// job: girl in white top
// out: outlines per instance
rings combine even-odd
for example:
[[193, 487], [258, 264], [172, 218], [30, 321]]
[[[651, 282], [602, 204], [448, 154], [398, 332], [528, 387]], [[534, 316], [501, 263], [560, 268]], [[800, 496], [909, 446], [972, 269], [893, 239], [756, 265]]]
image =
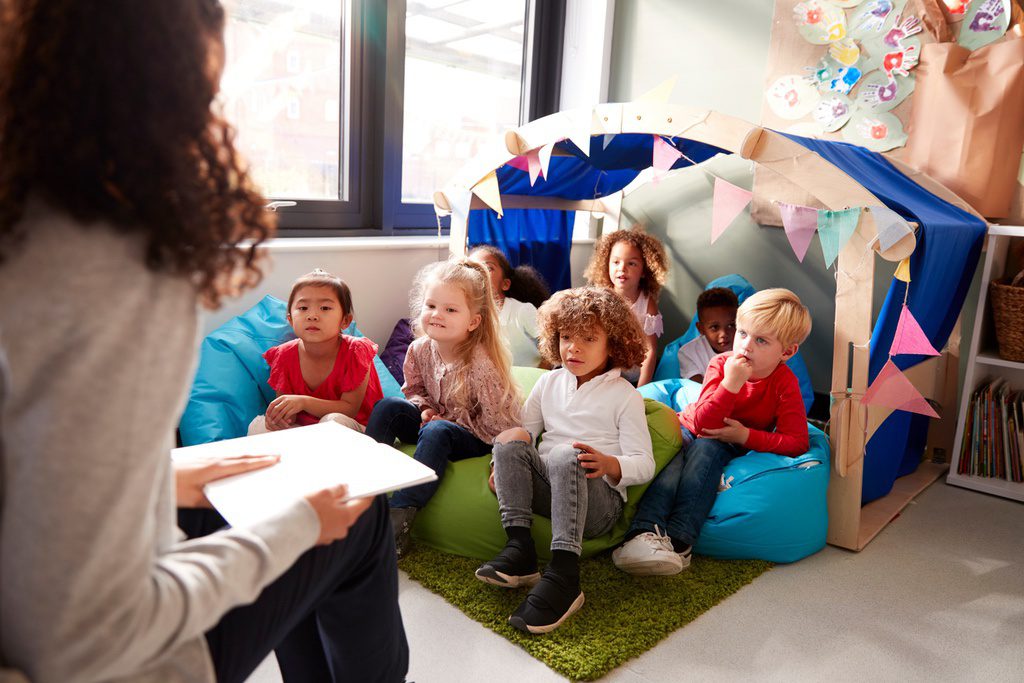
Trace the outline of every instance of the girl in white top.
[[657, 359], [657, 339], [663, 334], [663, 321], [657, 304], [660, 290], [667, 277], [668, 263], [664, 247], [661, 242], [638, 226], [632, 228], [620, 230], [603, 235], [597, 244], [592, 258], [584, 274], [587, 281], [594, 285], [611, 288], [628, 303], [646, 337], [646, 353], [639, 367], [625, 368], [622, 375], [639, 387], [653, 380]]
[[[620, 374], [619, 368], [638, 364], [644, 355], [644, 334], [622, 299], [606, 288], [586, 287], [558, 292], [539, 311], [541, 339], [540, 348], [546, 360], [563, 366], [540, 377], [525, 404], [523, 427], [507, 430], [496, 438], [494, 448], [494, 484], [508, 541], [501, 553], [477, 569], [476, 576], [484, 582], [506, 588], [536, 584], [509, 620], [512, 626], [530, 633], [544, 633], [555, 629], [584, 604], [579, 581], [579, 561], [583, 539], [607, 534], [621, 515], [627, 496], [626, 487], [650, 481], [655, 469], [643, 398]], [[552, 533], [552, 560], [541, 577], [537, 569], [537, 557], [530, 531], [534, 512], [551, 517]], [[543, 440], [535, 448], [534, 444], [543, 431]]]
[[498, 311], [498, 319], [502, 333], [510, 347], [513, 365], [527, 367], [545, 367], [538, 349], [537, 309], [549, 296], [550, 292], [541, 275], [532, 267], [521, 265], [513, 269], [504, 253], [496, 247], [489, 245], [479, 245], [470, 250], [469, 258], [483, 266], [489, 274], [492, 295]]

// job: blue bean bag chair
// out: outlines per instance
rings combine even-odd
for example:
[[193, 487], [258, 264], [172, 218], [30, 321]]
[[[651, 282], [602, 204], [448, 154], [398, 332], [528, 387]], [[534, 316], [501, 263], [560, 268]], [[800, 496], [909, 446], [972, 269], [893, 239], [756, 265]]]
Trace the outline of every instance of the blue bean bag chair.
[[[681, 346], [696, 338], [699, 334], [696, 328], [697, 312], [695, 309], [690, 325], [685, 333], [677, 339], [667, 344], [657, 365], [654, 377], [655, 381], [680, 378], [680, 369], [678, 359], [678, 351]], [[806, 365], [799, 351], [787, 363], [798, 379], [805, 408], [809, 412], [814, 400], [814, 393]], [[729, 288], [735, 293], [741, 303], [757, 290], [742, 275], [730, 274], [718, 278], [708, 283], [705, 289], [720, 287]]]
[[[198, 368], [188, 402], [179, 426], [182, 444], [186, 446], [245, 436], [251, 419], [264, 412], [276, 393], [268, 386], [269, 368], [262, 355], [267, 349], [293, 339], [295, 335], [286, 318], [286, 303], [272, 296], [265, 296], [259, 303], [241, 315], [233, 318], [209, 334], [202, 342]], [[374, 362], [385, 396], [401, 396], [400, 386], [377, 356]], [[354, 323], [344, 332], [352, 336], [363, 336]]]
[[[694, 549], [699, 554], [721, 559], [760, 559], [782, 563], [795, 562], [824, 548], [827, 531], [827, 511], [826, 494], [830, 474], [828, 438], [818, 429], [809, 424], [810, 450], [796, 458], [752, 451], [731, 461], [725, 468], [723, 475], [724, 489], [719, 492]], [[638, 389], [644, 397], [661, 402], [678, 412], [699, 396], [701, 386], [693, 381], [676, 378], [651, 383]]]

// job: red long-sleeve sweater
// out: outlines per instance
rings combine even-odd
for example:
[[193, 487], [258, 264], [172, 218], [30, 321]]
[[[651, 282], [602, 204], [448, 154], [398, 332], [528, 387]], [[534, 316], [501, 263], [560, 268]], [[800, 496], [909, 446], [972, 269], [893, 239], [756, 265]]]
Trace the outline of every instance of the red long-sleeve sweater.
[[707, 369], [699, 398], [679, 413], [679, 422], [699, 438], [703, 429], [715, 429], [725, 426], [724, 418], [728, 417], [741, 423], [749, 429], [749, 436], [743, 446], [752, 450], [795, 457], [807, 452], [809, 445], [806, 415], [798, 382], [792, 371], [783, 362], [767, 377], [757, 380], [747, 380], [738, 393], [732, 393], [720, 385], [724, 377], [724, 362], [733, 352], [726, 352], [713, 358]]

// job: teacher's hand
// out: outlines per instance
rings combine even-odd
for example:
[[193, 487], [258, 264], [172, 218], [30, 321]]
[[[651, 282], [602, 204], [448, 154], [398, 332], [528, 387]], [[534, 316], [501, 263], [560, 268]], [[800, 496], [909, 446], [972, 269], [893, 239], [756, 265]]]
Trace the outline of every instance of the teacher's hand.
[[277, 455], [245, 455], [241, 456], [209, 459], [200, 459], [184, 462], [174, 462], [173, 467], [175, 476], [177, 507], [184, 508], [207, 508], [211, 506], [203, 491], [203, 487], [210, 482], [227, 477], [267, 467], [277, 463], [281, 457]]
[[306, 495], [306, 500], [312, 506], [320, 521], [320, 534], [316, 542], [317, 545], [325, 545], [345, 538], [349, 530], [373, 501], [373, 497], [357, 498], [342, 502], [349, 492], [346, 485], [342, 484]]

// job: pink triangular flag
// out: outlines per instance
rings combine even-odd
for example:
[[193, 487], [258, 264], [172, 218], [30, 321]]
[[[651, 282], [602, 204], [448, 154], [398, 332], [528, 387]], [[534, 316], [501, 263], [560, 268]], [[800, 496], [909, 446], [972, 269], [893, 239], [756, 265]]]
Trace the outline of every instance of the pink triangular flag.
[[652, 167], [654, 168], [653, 182], [657, 183], [661, 176], [669, 170], [672, 166], [683, 154], [670, 144], [669, 144], [659, 135], [654, 135]]
[[817, 210], [813, 208], [799, 205], [794, 205], [782, 202], [778, 202], [782, 220], [787, 237], [795, 254], [800, 262], [802, 262], [817, 228]]
[[713, 198], [713, 209], [711, 243], [714, 243], [751, 201], [752, 193], [716, 176], [714, 185]]
[[544, 173], [546, 180], [546, 169], [543, 169], [540, 159], [540, 150], [538, 149], [527, 152], [528, 171], [530, 176], [530, 181], [531, 187], [534, 185], [538, 177]]
[[861, 403], [867, 405], [873, 404], [925, 415], [937, 418], [940, 417], [912, 384], [890, 359], [885, 364], [862, 398]]
[[524, 155], [514, 157], [507, 162], [507, 165], [524, 172], [529, 172], [528, 158]]
[[935, 349], [905, 303], [902, 309], [889, 353], [889, 355], [909, 354], [937, 356], [941, 354]]

